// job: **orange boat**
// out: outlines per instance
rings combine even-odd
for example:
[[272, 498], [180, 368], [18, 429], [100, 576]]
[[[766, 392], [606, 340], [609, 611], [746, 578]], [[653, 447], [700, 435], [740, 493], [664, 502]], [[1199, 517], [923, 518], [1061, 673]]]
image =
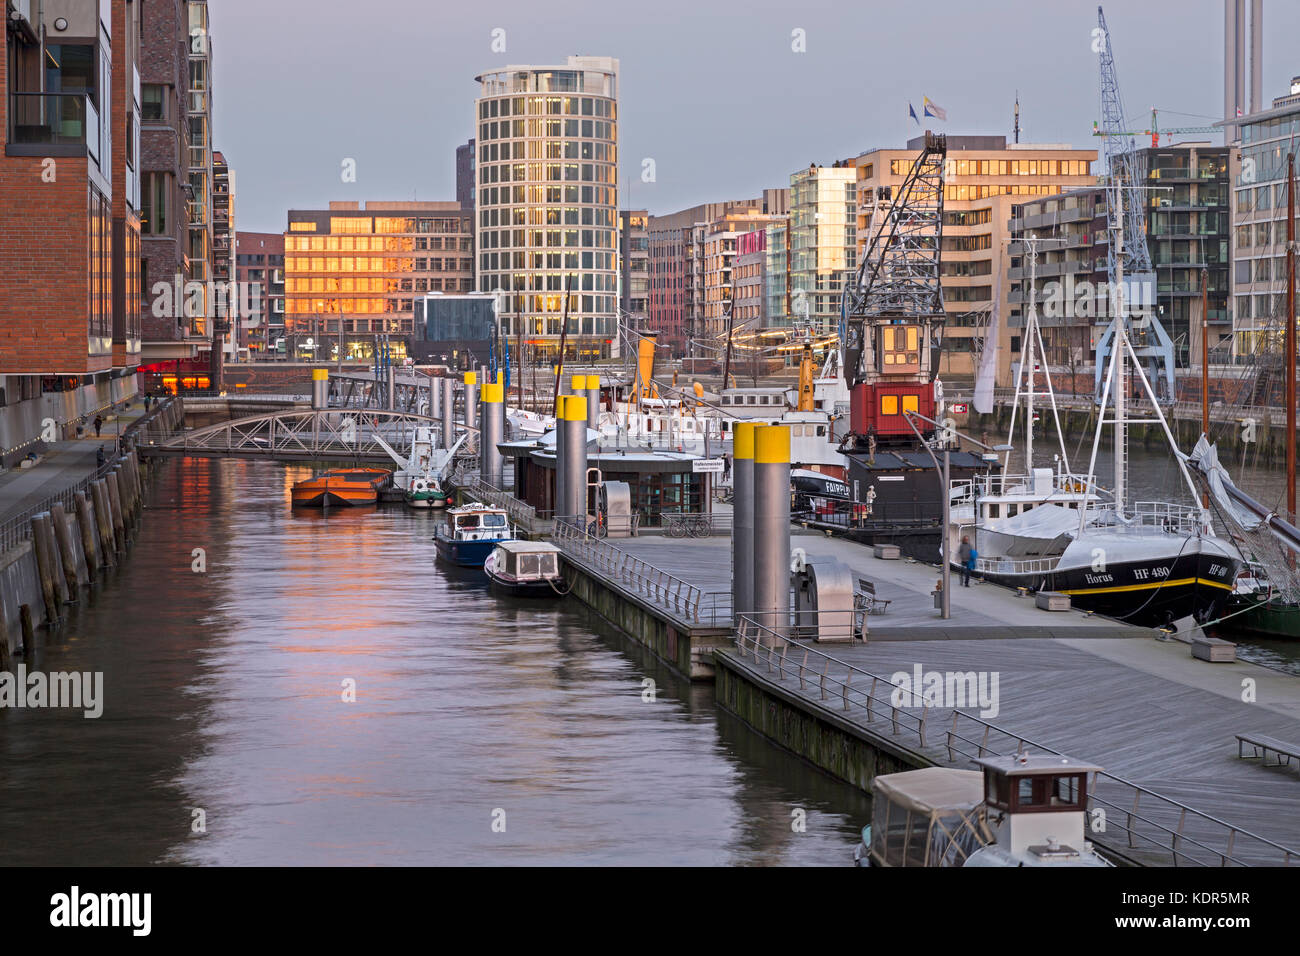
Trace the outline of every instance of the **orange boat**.
[[371, 468], [353, 468], [328, 472], [294, 484], [291, 491], [292, 505], [296, 507], [361, 506], [377, 503], [380, 489], [391, 480], [391, 471]]

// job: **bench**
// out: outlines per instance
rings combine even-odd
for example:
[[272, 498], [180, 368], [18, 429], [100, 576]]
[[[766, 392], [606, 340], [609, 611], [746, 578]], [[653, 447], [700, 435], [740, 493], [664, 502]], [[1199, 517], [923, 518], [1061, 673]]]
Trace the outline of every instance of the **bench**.
[[[1289, 743], [1270, 736], [1254, 733], [1235, 734], [1239, 747], [1239, 758], [1245, 758], [1244, 747], [1249, 744], [1255, 752], [1250, 756], [1260, 758], [1263, 766], [1280, 766], [1289, 765], [1292, 758], [1300, 759], [1300, 745]], [[1267, 762], [1267, 752], [1273, 752], [1277, 757], [1276, 763], [1271, 765]]]
[[877, 598], [874, 583], [864, 578], [858, 578], [858, 588], [855, 594], [855, 604], [868, 614], [884, 614], [892, 600]]

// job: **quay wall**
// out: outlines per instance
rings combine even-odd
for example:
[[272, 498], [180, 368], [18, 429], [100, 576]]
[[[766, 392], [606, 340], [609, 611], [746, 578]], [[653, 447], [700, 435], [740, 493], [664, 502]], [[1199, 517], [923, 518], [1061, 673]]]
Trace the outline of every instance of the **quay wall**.
[[713, 649], [732, 644], [730, 622], [717, 626], [694, 625], [674, 619], [663, 609], [626, 592], [566, 556], [562, 562], [565, 578], [570, 585], [570, 596], [584, 604], [598, 617], [628, 638], [646, 647], [675, 671], [693, 681], [706, 681], [714, 678]]

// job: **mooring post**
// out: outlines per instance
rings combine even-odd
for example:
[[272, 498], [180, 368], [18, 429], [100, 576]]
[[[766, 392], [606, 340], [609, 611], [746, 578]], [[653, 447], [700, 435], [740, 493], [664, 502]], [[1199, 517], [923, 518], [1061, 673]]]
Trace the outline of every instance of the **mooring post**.
[[756, 426], [754, 430], [754, 527], [754, 603], [761, 620], [776, 633], [784, 636], [789, 624], [790, 568], [790, 430], [788, 426]]
[[33, 516], [30, 521], [32, 532], [32, 544], [36, 558], [39, 581], [48, 619], [55, 622], [60, 616], [60, 606], [55, 583], [55, 557], [51, 552], [49, 540], [45, 532], [49, 529], [50, 517], [49, 512], [43, 512]]
[[755, 610], [754, 597], [754, 430], [757, 426], [751, 422], [736, 422], [733, 428], [733, 454], [732, 477], [733, 482], [732, 583], [732, 603], [733, 621], [743, 614]]
[[480, 433], [480, 474], [482, 481], [494, 488], [502, 488], [504, 481], [504, 458], [497, 446], [504, 440], [505, 405], [502, 385], [498, 382], [486, 382], [481, 386], [479, 423]]
[[95, 530], [93, 513], [88, 490], [76, 496], [74, 500], [76, 512], [88, 574], [92, 576], [98, 572], [102, 566], [99, 551], [99, 545]]

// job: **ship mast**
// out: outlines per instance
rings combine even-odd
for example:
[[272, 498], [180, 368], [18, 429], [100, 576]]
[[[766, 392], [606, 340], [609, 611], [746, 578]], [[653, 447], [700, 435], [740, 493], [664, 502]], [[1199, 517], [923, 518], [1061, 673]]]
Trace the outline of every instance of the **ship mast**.
[[1287, 164], [1288, 185], [1287, 218], [1287, 264], [1286, 319], [1284, 363], [1286, 389], [1285, 404], [1287, 411], [1286, 463], [1287, 471], [1287, 515], [1289, 521], [1294, 522], [1296, 518], [1296, 418], [1297, 412], [1296, 359], [1296, 339], [1295, 212], [1295, 153], [1288, 153]]
[[1115, 264], [1115, 287], [1110, 291], [1114, 309], [1114, 357], [1112, 374], [1114, 386], [1114, 505], [1117, 517], [1122, 517], [1126, 490], [1127, 458], [1126, 400], [1127, 396], [1127, 318], [1124, 297], [1124, 226], [1123, 189], [1116, 183]]

